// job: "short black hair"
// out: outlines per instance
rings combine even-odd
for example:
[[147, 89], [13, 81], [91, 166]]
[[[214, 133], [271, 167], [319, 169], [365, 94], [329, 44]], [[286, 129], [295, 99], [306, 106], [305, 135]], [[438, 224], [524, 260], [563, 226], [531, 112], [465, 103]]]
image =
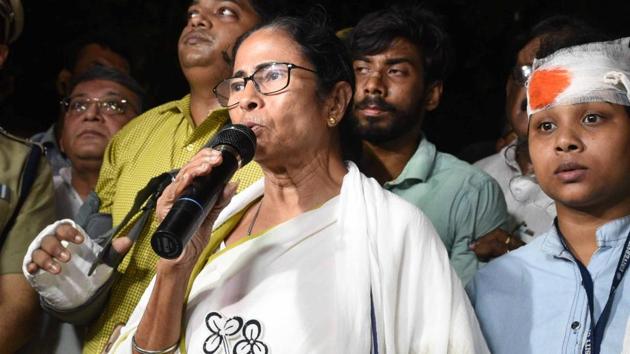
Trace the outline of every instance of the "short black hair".
[[563, 42], [567, 41], [571, 43], [577, 42], [586, 43], [590, 41], [596, 41], [604, 38], [604, 34], [599, 30], [581, 18], [572, 15], [560, 14], [556, 14], [542, 19], [536, 23], [529, 29], [516, 36], [511, 47], [510, 53], [510, 67], [514, 65], [519, 51], [535, 38], [541, 38], [541, 43], [540, 48], [536, 55], [539, 59], [538, 53], [541, 53], [541, 49], [548, 46], [547, 42]]
[[243, 41], [256, 31], [267, 28], [279, 29], [289, 34], [300, 47], [303, 54], [312, 65], [317, 73], [318, 83], [318, 94], [322, 97], [327, 96], [338, 82], [344, 81], [349, 83], [354, 91], [354, 77], [348, 52], [346, 47], [327, 24], [327, 17], [323, 8], [315, 7], [305, 17], [278, 17], [268, 23], [263, 23], [239, 37], [233, 49], [232, 58], [234, 58]]
[[72, 93], [76, 86], [84, 82], [99, 80], [109, 81], [114, 82], [128, 89], [138, 97], [138, 101], [139, 107], [135, 107], [138, 109], [138, 114], [142, 113], [146, 108], [146, 92], [138, 82], [130, 76], [113, 68], [100, 65], [95, 65], [83, 73], [76, 76], [70, 81], [68, 93]]
[[594, 42], [606, 41], [611, 37], [604, 32], [590, 25], [583, 21], [575, 19], [573, 24], [566, 23], [564, 26], [560, 26], [559, 21], [553, 17], [545, 21], [541, 22], [537, 27], [546, 26], [558, 26], [558, 30], [547, 32], [541, 39], [540, 47], [536, 55], [537, 59], [545, 57], [560, 49], [573, 46]]
[[288, 12], [289, 2], [286, 0], [250, 0], [251, 5], [261, 19], [261, 22], [268, 22], [272, 20], [277, 17], [284, 15]]
[[441, 18], [435, 13], [420, 5], [408, 6], [395, 5], [389, 8], [377, 11], [368, 14], [362, 18], [352, 31], [348, 40], [352, 57], [356, 59], [366, 55], [373, 55], [384, 51], [390, 47], [396, 38], [404, 38], [418, 47], [423, 58], [424, 79], [426, 84], [444, 80], [448, 74], [452, 52], [452, 48], [450, 39], [444, 28]]
[[104, 29], [102, 32], [87, 33], [75, 39], [63, 48], [63, 67], [73, 74], [77, 63], [85, 47], [91, 44], [95, 44], [101, 47], [109, 50], [117, 54], [127, 61], [127, 65], [131, 66], [130, 56], [128, 48], [123, 44], [123, 40], [110, 33], [111, 34], [107, 34]]

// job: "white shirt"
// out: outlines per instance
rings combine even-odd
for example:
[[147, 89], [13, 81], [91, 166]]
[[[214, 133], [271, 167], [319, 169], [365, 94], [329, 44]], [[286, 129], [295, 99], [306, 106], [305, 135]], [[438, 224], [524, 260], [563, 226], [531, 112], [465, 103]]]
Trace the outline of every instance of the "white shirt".
[[53, 181], [55, 192], [56, 219], [75, 219], [79, 209], [84, 202], [76, 190], [72, 187], [72, 178], [71, 167], [61, 167], [58, 175], [53, 175]]
[[515, 157], [516, 141], [503, 148], [499, 153], [498, 153], [477, 161], [474, 165], [480, 168], [497, 180], [504, 194], [510, 218], [510, 230], [513, 235], [517, 235], [525, 242], [530, 242], [535, 237], [545, 232], [552, 226], [556, 213], [554, 201], [542, 191], [534, 176], [522, 174]]

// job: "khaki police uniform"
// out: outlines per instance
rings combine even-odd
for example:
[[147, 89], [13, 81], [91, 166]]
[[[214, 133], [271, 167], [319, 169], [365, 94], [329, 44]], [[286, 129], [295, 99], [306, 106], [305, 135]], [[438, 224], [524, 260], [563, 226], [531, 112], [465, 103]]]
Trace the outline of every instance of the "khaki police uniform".
[[[54, 191], [50, 169], [43, 155], [40, 159], [36, 178], [21, 208], [14, 224], [0, 250], [0, 275], [16, 273], [21, 273], [22, 260], [30, 243], [44, 227], [54, 221]], [[17, 205], [22, 182], [22, 178], [31, 149], [42, 148], [37, 144], [12, 136], [0, 127], [0, 232], [4, 230]]]

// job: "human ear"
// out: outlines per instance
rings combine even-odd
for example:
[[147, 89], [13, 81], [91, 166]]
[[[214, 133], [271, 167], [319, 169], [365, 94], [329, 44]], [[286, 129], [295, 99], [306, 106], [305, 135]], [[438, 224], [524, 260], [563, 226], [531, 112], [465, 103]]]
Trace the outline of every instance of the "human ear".
[[352, 98], [352, 89], [349, 83], [345, 81], [341, 81], [336, 83], [329, 96], [328, 101], [329, 101], [327, 114], [327, 118], [334, 117], [336, 121], [335, 125], [339, 123], [344, 117], [347, 108]]
[[425, 99], [425, 107], [426, 111], [431, 111], [438, 107], [440, 102], [443, 91], [443, 81], [438, 81], [431, 84], [431, 86], [427, 89]]

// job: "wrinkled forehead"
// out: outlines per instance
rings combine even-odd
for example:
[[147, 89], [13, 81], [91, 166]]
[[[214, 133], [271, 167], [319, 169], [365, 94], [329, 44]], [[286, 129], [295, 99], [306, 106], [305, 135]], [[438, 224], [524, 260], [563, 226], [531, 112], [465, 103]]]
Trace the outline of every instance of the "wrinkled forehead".
[[265, 63], [278, 62], [286, 62], [301, 65], [306, 65], [306, 59], [301, 50], [299, 44], [295, 41], [291, 35], [281, 28], [269, 27], [264, 27], [254, 32], [243, 41], [236, 52], [234, 63], [233, 73], [240, 73], [251, 74], [256, 68]]
[[528, 115], [560, 105], [565, 105], [594, 102], [606, 102], [630, 107], [630, 36], [613, 41], [592, 43], [562, 49], [544, 58], [534, 61], [532, 74], [527, 85], [528, 107]]

